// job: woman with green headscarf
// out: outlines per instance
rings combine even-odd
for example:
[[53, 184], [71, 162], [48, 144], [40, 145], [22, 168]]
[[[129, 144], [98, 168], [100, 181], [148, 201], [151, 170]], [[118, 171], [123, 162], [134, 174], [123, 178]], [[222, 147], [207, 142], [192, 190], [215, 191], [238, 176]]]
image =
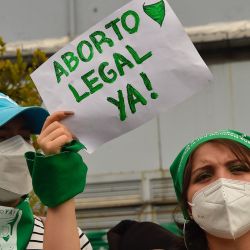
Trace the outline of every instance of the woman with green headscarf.
[[231, 130], [224, 130], [207, 134], [194, 140], [183, 148], [170, 167], [170, 171], [173, 179], [175, 191], [185, 219], [185, 223], [177, 223], [181, 230], [175, 235], [174, 235], [153, 223], [149, 224], [127, 221], [123, 221], [107, 233], [111, 250], [121, 250], [125, 249], [136, 250], [156, 249], [179, 250], [250, 250], [250, 137], [242, 133]]
[[231, 130], [225, 130], [208, 134], [196, 139], [184, 147], [172, 164], [170, 168], [177, 197], [182, 209], [185, 220], [183, 227], [183, 238], [185, 245], [188, 250], [246, 250], [250, 249], [250, 137], [242, 133]]

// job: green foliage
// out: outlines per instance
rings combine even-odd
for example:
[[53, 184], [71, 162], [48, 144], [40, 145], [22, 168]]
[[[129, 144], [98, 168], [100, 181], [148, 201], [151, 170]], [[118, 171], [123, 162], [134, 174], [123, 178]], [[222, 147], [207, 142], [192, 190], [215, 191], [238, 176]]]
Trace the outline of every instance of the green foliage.
[[34, 192], [32, 191], [29, 195], [29, 202], [32, 208], [34, 214], [38, 216], [43, 216], [43, 218], [46, 214], [47, 210], [46, 208], [41, 202]]
[[40, 50], [35, 50], [32, 55], [30, 61], [25, 60], [22, 54], [21, 50], [17, 50], [15, 58], [11, 59], [3, 58], [6, 51], [5, 43], [4, 43], [2, 38], [0, 36], [0, 91], [8, 95], [13, 99], [20, 105], [24, 106], [41, 105], [41, 99], [33, 82], [29, 75], [44, 62], [47, 60], [46, 54]]
[[5, 51], [5, 44], [2, 38], [0, 36], [0, 56], [2, 57]]
[[[15, 58], [8, 59], [4, 57], [6, 50], [5, 44], [2, 38], [0, 36], [0, 91], [9, 96], [19, 104], [23, 106], [41, 105], [41, 99], [35, 86], [31, 78], [30, 79], [30, 74], [44, 62], [47, 60], [46, 54], [39, 50], [35, 50], [32, 55], [28, 60], [23, 57], [21, 50], [17, 50]], [[30, 196], [30, 203], [33, 210], [35, 214], [39, 215], [44, 216], [46, 212], [45, 206], [41, 204], [39, 198], [32, 191], [29, 196]], [[36, 146], [36, 137], [32, 135], [32, 141]]]

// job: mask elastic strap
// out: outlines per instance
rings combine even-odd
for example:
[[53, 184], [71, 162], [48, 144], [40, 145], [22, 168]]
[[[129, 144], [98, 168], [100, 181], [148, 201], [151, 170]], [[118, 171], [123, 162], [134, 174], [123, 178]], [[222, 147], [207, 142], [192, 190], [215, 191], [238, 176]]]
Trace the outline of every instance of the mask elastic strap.
[[189, 221], [185, 219], [184, 221], [183, 232], [184, 243], [187, 250], [188, 250], [188, 248], [186, 240], [185, 232], [186, 228], [186, 223]]

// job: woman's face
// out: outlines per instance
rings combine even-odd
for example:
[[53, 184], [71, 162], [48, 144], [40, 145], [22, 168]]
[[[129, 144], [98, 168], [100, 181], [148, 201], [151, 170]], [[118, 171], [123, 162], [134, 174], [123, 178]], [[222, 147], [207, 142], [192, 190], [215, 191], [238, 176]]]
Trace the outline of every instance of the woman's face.
[[[28, 143], [30, 140], [30, 131], [26, 126], [25, 119], [22, 117], [18, 117], [5, 124], [4, 126], [0, 127], [0, 142], [1, 142], [10, 138], [14, 136], [18, 135], [22, 136]], [[0, 200], [0, 206], [15, 207], [17, 206], [20, 200], [21, 199], [15, 199], [17, 200], [6, 202], [1, 202]]]
[[187, 198], [188, 202], [192, 202], [192, 198], [195, 193], [203, 188], [208, 185], [220, 178], [224, 178], [238, 180], [250, 181], [250, 167], [246, 164], [242, 164], [230, 150], [226, 146], [216, 143], [208, 142], [198, 148], [195, 152], [193, 156], [191, 175], [191, 178], [187, 194]]
[[0, 142], [8, 139], [17, 135], [19, 135], [23, 137], [28, 143], [30, 139], [30, 130], [28, 129], [24, 118], [20, 116], [18, 116], [4, 125], [5, 126], [0, 127]]

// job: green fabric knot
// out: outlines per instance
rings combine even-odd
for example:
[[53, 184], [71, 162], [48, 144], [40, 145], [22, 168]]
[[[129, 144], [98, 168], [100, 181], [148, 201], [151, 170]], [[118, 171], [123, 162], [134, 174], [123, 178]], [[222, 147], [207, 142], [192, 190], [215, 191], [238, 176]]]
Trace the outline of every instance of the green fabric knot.
[[76, 140], [74, 140], [71, 142], [66, 144], [62, 147], [61, 152], [71, 151], [72, 152], [76, 152], [76, 153], [81, 150], [84, 149], [86, 149], [86, 147], [80, 142]]
[[64, 146], [59, 154], [49, 155], [44, 155], [39, 153], [31, 152], [27, 152], [25, 156], [28, 166], [30, 174], [32, 178], [33, 187], [34, 191], [43, 203], [49, 207], [55, 207], [74, 197], [83, 191], [86, 185], [87, 167], [83, 161], [81, 156], [77, 152], [86, 147], [78, 141], [75, 140], [70, 143], [65, 145]]

